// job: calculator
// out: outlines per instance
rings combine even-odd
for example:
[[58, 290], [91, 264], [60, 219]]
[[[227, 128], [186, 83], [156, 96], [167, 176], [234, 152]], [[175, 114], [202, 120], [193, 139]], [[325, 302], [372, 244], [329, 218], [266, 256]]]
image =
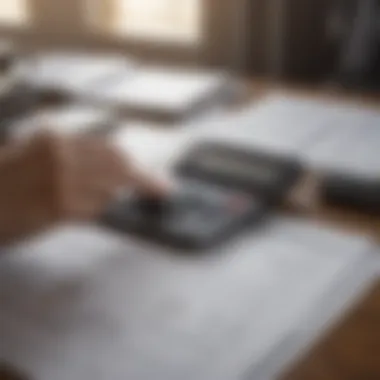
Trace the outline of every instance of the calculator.
[[143, 236], [163, 243], [182, 248], [197, 249], [209, 248], [235, 235], [240, 231], [258, 222], [274, 208], [285, 196], [302, 173], [302, 167], [298, 162], [270, 156], [222, 144], [204, 143], [192, 147], [174, 167], [173, 173], [178, 186], [163, 199], [150, 199], [131, 193], [113, 204], [107, 211], [104, 219], [108, 225], [114, 228]]

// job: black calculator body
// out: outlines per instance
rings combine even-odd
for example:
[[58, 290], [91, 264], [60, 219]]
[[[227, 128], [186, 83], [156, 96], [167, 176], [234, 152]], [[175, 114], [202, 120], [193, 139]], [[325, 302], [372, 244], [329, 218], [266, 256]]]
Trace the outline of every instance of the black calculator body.
[[131, 194], [110, 207], [105, 216], [106, 223], [113, 228], [139, 234], [146, 238], [153, 239], [169, 245], [181, 248], [198, 249], [210, 248], [256, 222], [268, 213], [273, 206], [283, 199], [298, 178], [302, 171], [301, 166], [296, 162], [273, 157], [224, 145], [205, 143], [192, 148], [174, 168], [174, 174], [178, 187], [167, 199], [155, 200], [143, 199]]

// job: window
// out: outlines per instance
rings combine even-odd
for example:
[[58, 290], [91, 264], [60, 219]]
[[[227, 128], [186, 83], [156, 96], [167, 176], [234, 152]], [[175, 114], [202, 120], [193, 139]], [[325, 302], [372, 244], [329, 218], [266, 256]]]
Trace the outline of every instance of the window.
[[26, 24], [29, 20], [29, 16], [27, 0], [0, 0], [0, 25], [21, 25]]
[[[90, 1], [92, 6], [98, 5], [99, 12], [103, 15], [103, 20], [98, 20], [105, 25], [114, 33], [134, 39], [155, 42], [164, 42], [186, 44], [197, 44], [202, 36], [202, 24], [201, 20], [202, 16], [202, 0], [99, 0]], [[94, 9], [92, 7], [88, 9], [92, 19], [92, 24], [94, 19]], [[104, 3], [99, 5], [99, 1]], [[104, 20], [108, 16], [109, 20]]]

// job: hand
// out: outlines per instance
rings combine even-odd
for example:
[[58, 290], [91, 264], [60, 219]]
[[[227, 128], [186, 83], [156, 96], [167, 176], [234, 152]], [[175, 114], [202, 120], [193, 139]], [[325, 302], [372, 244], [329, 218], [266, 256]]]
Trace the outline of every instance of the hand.
[[34, 137], [23, 144], [7, 147], [0, 151], [0, 243], [7, 243], [17, 239], [22, 238], [49, 227], [53, 224], [67, 220], [91, 220], [97, 218], [120, 189], [127, 187], [134, 187], [138, 191], [151, 196], [159, 196], [166, 191], [165, 186], [152, 178], [138, 171], [112, 144], [104, 138], [86, 137], [59, 137], [48, 133]]

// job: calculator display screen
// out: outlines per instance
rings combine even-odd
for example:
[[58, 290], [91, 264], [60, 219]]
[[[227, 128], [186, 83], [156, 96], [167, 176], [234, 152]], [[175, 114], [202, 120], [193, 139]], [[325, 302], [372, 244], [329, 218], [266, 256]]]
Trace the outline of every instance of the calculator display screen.
[[193, 160], [193, 167], [203, 171], [209, 172], [210, 174], [214, 173], [228, 177], [251, 181], [267, 182], [271, 182], [276, 179], [276, 168], [269, 163], [257, 160], [247, 160], [246, 157], [238, 157], [235, 155], [221, 154], [217, 152], [212, 152], [211, 150], [208, 152], [202, 152], [202, 154], [198, 154]]

